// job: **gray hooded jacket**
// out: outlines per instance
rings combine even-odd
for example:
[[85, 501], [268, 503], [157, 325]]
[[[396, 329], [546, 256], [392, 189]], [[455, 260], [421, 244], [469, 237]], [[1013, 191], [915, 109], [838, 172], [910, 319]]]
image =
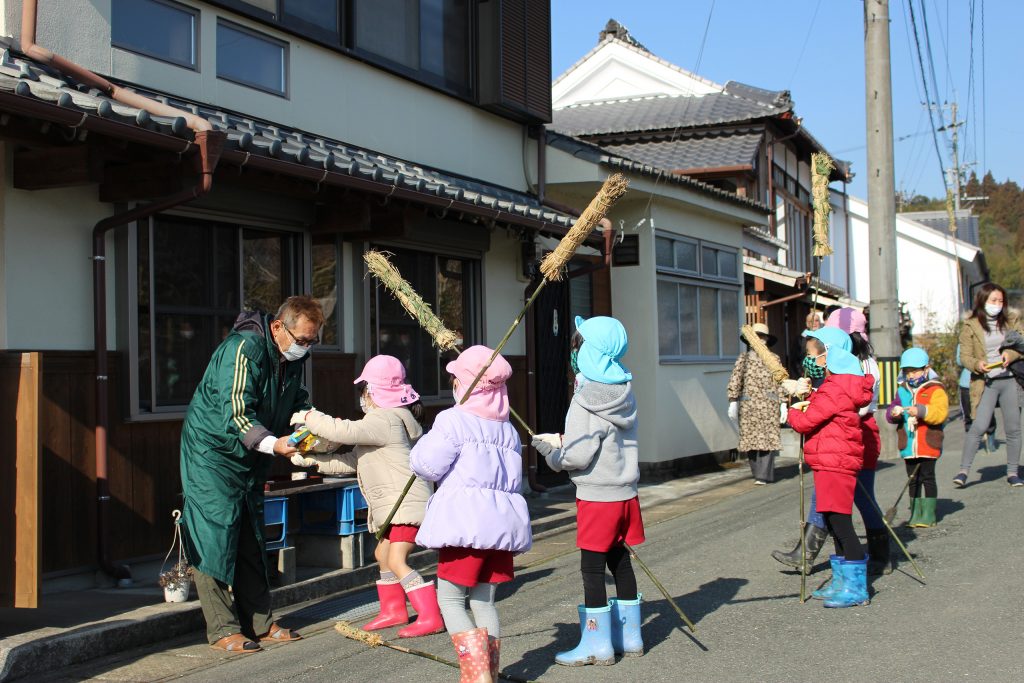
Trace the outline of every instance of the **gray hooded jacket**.
[[637, 408], [630, 384], [609, 384], [588, 381], [578, 389], [571, 402], [567, 415], [561, 450], [554, 451], [545, 459], [554, 471], [571, 471], [571, 478], [577, 488], [577, 498], [585, 501], [608, 502], [628, 500], [636, 496], [639, 477], [637, 434]]

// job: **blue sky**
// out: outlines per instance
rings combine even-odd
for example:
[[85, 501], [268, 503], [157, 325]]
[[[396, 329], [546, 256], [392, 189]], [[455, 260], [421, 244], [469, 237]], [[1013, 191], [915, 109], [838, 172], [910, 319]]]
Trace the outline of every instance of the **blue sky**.
[[[790, 89], [802, 122], [835, 156], [852, 162], [856, 176], [849, 190], [856, 196], [866, 196], [866, 162], [864, 104], [863, 9], [861, 0], [796, 0], [786, 3], [761, 0], [635, 0], [631, 4], [604, 0], [552, 0], [553, 75], [557, 77], [596, 45], [598, 34], [609, 18], [615, 18], [654, 54], [688, 70], [695, 70], [709, 12], [714, 3], [705, 46], [696, 73], [719, 83], [734, 80], [769, 89]], [[961, 163], [976, 162], [975, 170], [991, 169], [997, 180], [1012, 179], [1022, 184], [1021, 157], [1024, 152], [1024, 129], [1019, 120], [1024, 104], [1024, 33], [1024, 3], [1017, 0], [975, 0], [974, 55], [974, 86], [970, 86], [970, 0], [912, 0], [931, 90], [931, 82], [920, 8], [922, 1], [927, 15], [939, 102], [959, 101], [959, 117], [968, 121], [961, 129]], [[920, 73], [905, 0], [890, 0], [890, 30], [897, 190], [940, 197], [944, 190], [920, 83]], [[951, 166], [949, 133], [938, 133], [943, 166]], [[982, 91], [982, 6], [984, 10], [984, 118]], [[950, 110], [943, 110], [945, 124], [950, 121]]]

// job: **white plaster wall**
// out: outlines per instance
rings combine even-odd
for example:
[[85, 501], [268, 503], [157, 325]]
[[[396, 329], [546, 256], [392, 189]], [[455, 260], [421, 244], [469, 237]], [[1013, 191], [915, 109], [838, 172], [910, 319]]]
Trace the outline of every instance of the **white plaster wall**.
[[[4, 183], [4, 266], [6, 278], [3, 290], [6, 306], [7, 338], [3, 348], [34, 350], [79, 350], [93, 348], [93, 282], [91, 254], [92, 230], [95, 223], [113, 213], [112, 206], [97, 202], [95, 186], [29, 192], [14, 189]], [[115, 316], [115, 282], [116, 268], [113, 237], [108, 233], [106, 270], [107, 274], [108, 349], [116, 349]]]
[[[624, 361], [633, 374], [640, 421], [640, 456], [642, 462], [658, 462], [735, 448], [738, 436], [726, 417], [726, 386], [733, 362], [661, 364], [659, 360], [657, 326], [655, 253], [653, 233], [647, 225], [640, 229], [640, 266], [614, 267], [611, 272], [614, 315], [622, 321], [630, 335], [630, 350]], [[681, 203], [657, 198], [652, 207], [657, 230], [699, 238], [738, 248], [742, 245], [742, 228], [739, 222], [727, 220]], [[616, 215], [623, 218], [626, 225], [635, 225], [644, 214], [646, 196], [616, 207]]]
[[[521, 275], [519, 254], [520, 242], [500, 229], [492, 235], [490, 250], [485, 254], [483, 268], [484, 292], [483, 296], [485, 344], [493, 348], [502, 338], [525, 302], [525, 289], [529, 283]], [[525, 324], [520, 324], [502, 351], [503, 355], [526, 355]]]
[[[316, 45], [201, 2], [180, 0], [201, 10], [199, 36], [199, 72], [183, 68], [110, 47], [110, 0], [60, 0], [59, 12], [55, 2], [40, 2], [37, 36], [38, 43], [101, 74], [328, 137], [415, 162], [516, 189], [526, 189], [522, 157], [522, 126], [463, 102]], [[289, 43], [289, 97], [285, 99], [216, 78], [216, 27], [218, 15]], [[4, 1], [5, 34], [20, 35], [21, 0]]]

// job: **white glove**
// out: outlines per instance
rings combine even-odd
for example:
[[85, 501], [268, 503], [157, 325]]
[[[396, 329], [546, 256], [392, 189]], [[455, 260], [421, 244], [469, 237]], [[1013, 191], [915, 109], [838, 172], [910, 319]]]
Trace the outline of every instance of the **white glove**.
[[298, 467], [309, 468], [318, 465], [318, 461], [313, 458], [305, 457], [300, 454], [292, 455], [291, 462], [292, 464]]
[[786, 404], [780, 404], [780, 425], [786, 424], [788, 417], [788, 408]]
[[737, 401], [730, 401], [727, 413], [729, 418], [732, 422], [738, 426], [738, 416], [739, 406]]
[[295, 413], [290, 417], [289, 425], [304, 425], [306, 416], [309, 411], [300, 411]]
[[802, 377], [797, 380], [797, 388], [796, 395], [803, 397], [808, 396], [812, 390], [812, 383], [810, 378], [806, 377]]
[[532, 439], [531, 444], [542, 456], [546, 458], [552, 453], [560, 450], [562, 446], [561, 435], [555, 434], [535, 434]]
[[916, 430], [918, 419], [912, 416], [908, 416], [906, 419], [906, 427], [908, 432], [912, 432]]
[[896, 418], [902, 415], [904, 411], [903, 407], [901, 405], [897, 405], [892, 408], [891, 413], [892, 417]]
[[797, 392], [799, 384], [799, 380], [793, 379], [786, 379], [781, 382], [781, 386], [783, 390], [788, 396], [792, 396], [797, 395]]

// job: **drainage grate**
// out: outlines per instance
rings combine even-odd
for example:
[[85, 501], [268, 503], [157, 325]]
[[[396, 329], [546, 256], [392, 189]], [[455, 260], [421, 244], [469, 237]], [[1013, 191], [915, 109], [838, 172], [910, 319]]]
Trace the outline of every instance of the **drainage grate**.
[[325, 600], [289, 614], [290, 617], [305, 620], [311, 623], [332, 620], [347, 620], [375, 613], [380, 608], [375, 589]]

